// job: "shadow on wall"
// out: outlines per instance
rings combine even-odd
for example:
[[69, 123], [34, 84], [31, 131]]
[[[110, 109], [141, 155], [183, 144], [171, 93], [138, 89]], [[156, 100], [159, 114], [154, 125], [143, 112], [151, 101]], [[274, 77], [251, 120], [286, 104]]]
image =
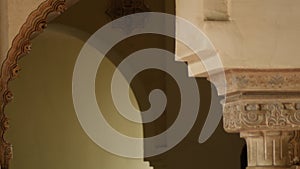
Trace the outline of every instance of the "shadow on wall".
[[[216, 89], [212, 88], [213, 92], [211, 93], [211, 85], [207, 80], [198, 78], [197, 81], [199, 87], [200, 101], [200, 108], [197, 120], [191, 131], [184, 140], [179, 143], [176, 147], [161, 155], [153, 157], [147, 159], [155, 169], [179, 169], [183, 168], [188, 169], [216, 169], [220, 168], [241, 169], [241, 164], [240, 157], [244, 143], [244, 141], [238, 137], [240, 136], [226, 133], [223, 128], [222, 120], [216, 130], [209, 140], [202, 144], [198, 143], [199, 136], [207, 116], [208, 111], [209, 111], [211, 94], [216, 94]], [[180, 107], [180, 95], [178, 87], [172, 78], [167, 76], [166, 85], [168, 89], [168, 109], [165, 114], [167, 124], [164, 128], [170, 127], [174, 122]], [[147, 126], [144, 125], [144, 133], [145, 137], [153, 135], [153, 127]], [[159, 133], [161, 132], [160, 127], [155, 127], [154, 132]], [[212, 106], [222, 106], [220, 104]], [[143, 108], [143, 104], [139, 105]], [[155, 126], [160, 126], [156, 124]]]
[[[129, 159], [116, 156], [109, 153], [100, 148], [90, 140], [79, 124], [73, 107], [72, 96], [72, 77], [74, 65], [79, 52], [85, 40], [88, 36], [80, 31], [62, 26], [50, 24], [48, 29], [33, 41], [33, 51], [25, 58], [20, 63], [23, 68], [19, 78], [11, 83], [11, 88], [15, 95], [14, 102], [9, 105], [7, 110], [11, 123], [11, 128], [8, 133], [8, 140], [14, 145], [14, 157], [11, 164], [11, 168], [36, 169], [42, 168], [47, 169], [97, 169], [101, 168], [110, 169], [128, 168], [150, 169], [149, 164], [144, 162], [143, 159]], [[101, 68], [103, 71], [97, 74], [97, 78], [96, 95], [103, 99], [98, 99], [100, 107], [105, 108], [104, 115], [108, 120], [116, 129], [125, 134], [141, 138], [143, 137], [142, 125], [128, 122], [119, 115], [110, 101], [109, 91], [102, 82], [108, 79], [105, 73], [110, 72], [116, 68], [110, 61], [105, 59], [106, 66]], [[132, 100], [137, 107], [136, 101], [131, 91]], [[139, 147], [142, 153], [144, 147]]]
[[[81, 128], [73, 108], [71, 92], [71, 83], [74, 63], [83, 44], [88, 35], [78, 34], [77, 30], [58, 25], [50, 25], [46, 32], [34, 40], [33, 51], [21, 63], [24, 68], [19, 79], [12, 83], [11, 88], [17, 94], [14, 103], [10, 104], [7, 110], [10, 114], [12, 125], [8, 136], [14, 146], [14, 158], [12, 162], [12, 169], [17, 168], [32, 169], [41, 167], [46, 168], [87, 168], [91, 169], [102, 167], [108, 169], [125, 168], [149, 168], [147, 163], [143, 163], [142, 159], [136, 160], [117, 157], [99, 148], [88, 138]], [[147, 159], [158, 169], [161, 165], [165, 168], [186, 168], [190, 169], [207, 168], [211, 169], [220, 167], [236, 169], [240, 168], [238, 163], [242, 142], [239, 138], [226, 134], [221, 124], [210, 140], [204, 144], [199, 144], [197, 140], [206, 117], [209, 105], [210, 95], [210, 84], [205, 80], [199, 78], [198, 83], [201, 95], [201, 108], [196, 124], [188, 136], [178, 146], [162, 155]], [[162, 71], [151, 70], [142, 73], [133, 80], [132, 86], [139, 86], [143, 85], [142, 89], [146, 91], [136, 94], [139, 102], [147, 103], [148, 92], [155, 88], [159, 88], [165, 91], [168, 97], [167, 110], [155, 124], [145, 125], [145, 132], [156, 134], [168, 127], [176, 117], [176, 112], [180, 106], [179, 91], [174, 79]], [[97, 91], [99, 104], [104, 110], [106, 119], [119, 131], [130, 136], [143, 137], [142, 126], [135, 123], [130, 123], [120, 116], [112, 105], [110, 93], [107, 89], [110, 83], [109, 76], [116, 67], [109, 60], [105, 59], [103, 73], [97, 75]], [[136, 37], [131, 40], [145, 40], [141, 37]], [[142, 104], [141, 110], [147, 108], [147, 104]], [[122, 42], [115, 49], [122, 48]], [[138, 85], [134, 85], [135, 81], [139, 82]], [[76, 37], [69, 35], [75, 33]]]
[[[85, 40], [99, 28], [110, 20], [104, 15], [108, 0], [103, 1], [93, 0], [85, 0], [80, 2], [58, 18], [53, 22], [63, 24], [76, 28], [74, 29], [50, 24], [48, 29], [36, 39], [34, 40], [32, 53], [24, 58], [21, 62], [23, 68], [19, 78], [10, 85], [15, 94], [14, 102], [9, 105], [7, 111], [11, 120], [11, 128], [8, 134], [8, 138], [14, 146], [14, 157], [11, 169], [21, 168], [26, 169], [44, 168], [67, 169], [94, 169], [98, 168], [111, 169], [127, 168], [132, 169], [149, 169], [149, 164], [140, 159], [134, 160], [115, 156], [101, 149], [90, 140], [81, 128], [74, 111], [71, 92], [72, 86], [71, 81], [75, 60]], [[146, 36], [137, 36], [129, 38], [116, 45], [112, 50], [119, 53], [109, 53], [109, 59], [104, 60], [103, 65], [105, 65], [103, 72], [97, 75], [96, 88], [98, 102], [103, 109], [106, 118], [115, 129], [129, 136], [143, 137], [143, 126], [145, 137], [155, 135], [163, 131], [174, 122], [180, 105], [180, 99], [178, 87], [174, 79], [162, 71], [150, 70], [141, 72], [131, 83], [132, 89], [136, 96], [136, 100], [132, 97], [137, 107], [137, 102], [142, 110], [149, 108], [148, 95], [151, 90], [158, 88], [166, 92], [168, 99], [167, 109], [161, 117], [153, 123], [149, 123], [144, 126], [129, 122], [119, 115], [112, 104], [109, 87], [110, 83], [109, 76], [122, 59], [137, 50], [152, 47], [165, 49], [174, 52], [174, 39], [153, 35]], [[237, 136], [226, 134], [221, 123], [215, 133], [205, 144], [198, 144], [198, 138], [207, 115], [210, 102], [210, 85], [208, 81], [198, 78], [201, 100], [200, 112], [194, 127], [185, 139], [173, 149], [161, 155], [146, 159], [157, 169], [197, 169], [201, 168], [208, 169], [226, 168], [235, 169], [240, 169], [239, 156], [244, 142]], [[170, 2], [169, 1], [149, 1], [152, 11], [165, 11], [168, 6], [164, 3]], [[79, 33], [76, 29], [89, 33]]]

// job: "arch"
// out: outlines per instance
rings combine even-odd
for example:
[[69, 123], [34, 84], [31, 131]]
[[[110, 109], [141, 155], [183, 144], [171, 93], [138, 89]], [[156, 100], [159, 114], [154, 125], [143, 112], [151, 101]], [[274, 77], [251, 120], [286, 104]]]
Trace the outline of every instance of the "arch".
[[67, 7], [69, 7], [79, 0], [46, 0], [40, 4], [39, 7], [30, 13], [25, 22], [20, 29], [18, 34], [14, 38], [5, 58], [1, 66], [0, 85], [0, 95], [1, 93], [0, 102], [1, 106], [0, 113], [0, 167], [3, 169], [9, 169], [9, 163], [13, 155], [12, 144], [5, 139], [5, 135], [9, 128], [9, 120], [5, 112], [5, 108], [13, 99], [13, 94], [9, 87], [9, 82], [17, 78], [18, 74], [21, 69], [18, 64], [18, 61], [24, 56], [30, 53], [32, 44], [31, 45], [31, 40], [38, 36], [43, 30], [47, 28], [47, 23], [67, 10]]
[[[45, 32], [36, 38], [33, 42], [35, 49], [20, 64], [26, 68], [19, 79], [11, 84], [10, 88], [18, 95], [13, 103], [13, 106], [8, 106], [6, 111], [17, 113], [8, 114], [8, 117], [14, 120], [12, 127], [5, 136], [14, 144], [14, 153], [16, 158], [12, 159], [10, 168], [37, 168], [44, 165], [47, 168], [75, 168], [99, 168], [99, 166], [105, 166], [105, 168], [121, 168], [120, 164], [126, 163], [125, 167], [132, 168], [137, 165], [140, 168], [147, 169], [148, 163], [144, 163], [142, 159], [135, 160], [131, 160], [113, 155], [100, 148], [86, 135], [77, 119], [72, 100], [72, 91], [70, 87], [72, 82], [73, 67], [81, 48], [84, 44], [89, 35], [79, 30], [62, 25], [52, 24], [51, 22]], [[96, 80], [96, 88], [95, 93], [100, 107], [106, 120], [118, 131], [126, 135], [143, 138], [142, 125], [130, 123], [115, 111], [112, 101], [110, 101], [110, 94], [107, 88], [110, 83], [108, 72], [117, 71], [116, 66], [106, 58], [104, 61], [105, 65], [100, 68]], [[136, 101], [132, 96], [133, 104], [138, 108]], [[138, 151], [143, 152], [143, 147], [139, 146]], [[64, 47], [70, 50], [63, 51]]]
[[12, 45], [2, 65], [1, 70], [1, 77], [0, 84], [1, 90], [0, 92], [2, 96], [0, 100], [1, 105], [0, 114], [0, 128], [1, 126], [0, 135], [1, 135], [0, 142], [0, 164], [2, 168], [7, 169], [9, 168], [9, 162], [12, 156], [12, 145], [5, 140], [4, 136], [8, 129], [9, 125], [8, 119], [4, 112], [6, 105], [13, 99], [13, 95], [8, 86], [9, 82], [17, 77], [18, 73], [20, 69], [18, 65], [18, 60], [30, 52], [31, 48], [31, 44], [30, 40], [35, 37], [44, 30], [47, 26], [48, 21], [55, 16], [59, 15], [66, 10], [67, 5], [65, 0], [47, 0], [41, 4], [38, 8], [29, 15], [25, 24], [21, 27], [20, 31], [13, 41]]
[[35, 10], [28, 16], [26, 22], [24, 23], [16, 37], [14, 39], [5, 59], [2, 64], [1, 70], [0, 89], [1, 87], [0, 93], [1, 97], [0, 98], [1, 107], [0, 112], [0, 165], [2, 169], [9, 169], [9, 162], [12, 157], [12, 145], [6, 141], [4, 136], [7, 131], [9, 127], [9, 122], [7, 117], [4, 111], [7, 104], [12, 101], [13, 95], [8, 86], [9, 82], [17, 77], [20, 68], [18, 65], [18, 60], [23, 56], [29, 53], [31, 49], [31, 40], [44, 30], [47, 26], [47, 22], [57, 16], [61, 14], [67, 9], [67, 5], [66, 0], [46, 0]]

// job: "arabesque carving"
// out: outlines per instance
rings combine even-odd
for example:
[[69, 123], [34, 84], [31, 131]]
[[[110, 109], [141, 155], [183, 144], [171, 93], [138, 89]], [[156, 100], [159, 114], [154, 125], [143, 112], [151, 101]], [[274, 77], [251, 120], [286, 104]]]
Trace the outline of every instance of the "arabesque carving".
[[263, 103], [241, 102], [231, 103], [225, 104], [223, 113], [224, 117], [224, 127], [226, 131], [231, 132], [238, 132], [248, 130], [246, 131], [257, 130], [268, 130], [272, 129], [281, 130], [300, 130], [300, 109], [299, 107], [300, 103], [300, 99], [299, 102], [272, 102], [274, 101], [264, 103], [261, 101]]

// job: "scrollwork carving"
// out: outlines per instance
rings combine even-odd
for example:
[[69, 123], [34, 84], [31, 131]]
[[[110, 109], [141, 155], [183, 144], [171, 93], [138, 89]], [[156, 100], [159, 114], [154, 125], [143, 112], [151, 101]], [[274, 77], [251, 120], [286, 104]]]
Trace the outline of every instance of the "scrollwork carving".
[[257, 126], [261, 124], [264, 120], [265, 119], [263, 115], [260, 113], [256, 111], [250, 111], [247, 113], [242, 113], [240, 117], [242, 122], [247, 126], [254, 126], [258, 125]]
[[[251, 105], [241, 102], [237, 103], [229, 103], [224, 105], [224, 127], [226, 131], [231, 132], [238, 132], [246, 130], [248, 131], [261, 129], [270, 130], [272, 129], [283, 130], [293, 129], [294, 130], [300, 129], [300, 111], [296, 108], [299, 103], [271, 103], [251, 104]], [[238, 109], [235, 107], [241, 107]]]
[[272, 128], [273, 127], [279, 126], [283, 126], [283, 127], [287, 125], [289, 116], [289, 111], [286, 109], [285, 109], [283, 104], [264, 104], [263, 103], [261, 111], [265, 111], [266, 121], [266, 125]]
[[[226, 129], [240, 129], [242, 126], [241, 122], [240, 115], [238, 112], [240, 111], [239, 105], [229, 105], [224, 107], [224, 111], [223, 116], [224, 120], [223, 121], [225, 130]], [[224, 113], [226, 112], [232, 112], [230, 113]]]

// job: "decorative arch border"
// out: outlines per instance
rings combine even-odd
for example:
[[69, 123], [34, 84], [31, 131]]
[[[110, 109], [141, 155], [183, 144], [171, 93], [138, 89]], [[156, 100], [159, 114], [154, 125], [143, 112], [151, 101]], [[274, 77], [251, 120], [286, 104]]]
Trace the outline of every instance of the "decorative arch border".
[[[47, 28], [47, 23], [52, 19], [60, 15], [67, 10], [67, 7], [71, 6], [79, 0], [46, 0], [40, 4], [37, 9], [36, 9], [30, 13], [25, 22], [20, 29], [18, 34], [14, 38], [10, 48], [1, 66], [0, 75], [0, 135], [0, 169], [9, 169], [10, 161], [13, 157], [13, 153], [12, 144], [5, 139], [5, 135], [9, 128], [9, 120], [5, 112], [5, 109], [8, 103], [10, 103], [13, 99], [13, 94], [9, 87], [9, 82], [17, 78], [18, 74], [21, 69], [18, 62], [22, 57], [30, 53], [32, 44], [30, 41], [44, 31], [43, 30]], [[112, 12], [116, 9], [112, 8], [110, 12]], [[146, 12], [148, 9], [145, 9]]]
[[0, 165], [2, 169], [9, 169], [9, 163], [12, 158], [13, 154], [12, 149], [12, 144], [11, 144], [5, 140], [5, 134], [9, 127], [9, 121], [7, 116], [5, 113], [5, 108], [8, 103], [12, 101], [13, 97], [13, 93], [10, 91], [8, 86], [9, 82], [17, 77], [20, 70], [18, 63], [19, 59], [26, 55], [30, 53], [31, 49], [31, 40], [41, 33], [47, 26], [47, 22], [53, 18], [60, 15], [67, 9], [67, 5], [66, 0], [46, 0], [40, 4], [38, 8], [33, 11], [27, 18], [26, 22], [24, 23], [19, 32], [14, 39], [5, 59], [2, 64], [1, 68], [0, 89], [0, 102], [1, 106], [0, 111]]

